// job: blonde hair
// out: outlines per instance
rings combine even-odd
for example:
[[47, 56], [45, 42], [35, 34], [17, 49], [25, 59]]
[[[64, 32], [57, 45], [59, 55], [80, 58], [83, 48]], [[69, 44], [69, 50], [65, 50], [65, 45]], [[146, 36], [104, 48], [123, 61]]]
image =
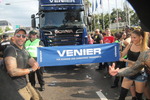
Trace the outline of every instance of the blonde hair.
[[148, 48], [148, 35], [149, 33], [148, 32], [144, 32], [144, 37], [142, 43], [142, 51], [146, 51]]
[[146, 51], [148, 48], [148, 32], [144, 32], [144, 31], [140, 29], [136, 29], [131, 32], [139, 36], [142, 36], [143, 38], [141, 42], [141, 52]]

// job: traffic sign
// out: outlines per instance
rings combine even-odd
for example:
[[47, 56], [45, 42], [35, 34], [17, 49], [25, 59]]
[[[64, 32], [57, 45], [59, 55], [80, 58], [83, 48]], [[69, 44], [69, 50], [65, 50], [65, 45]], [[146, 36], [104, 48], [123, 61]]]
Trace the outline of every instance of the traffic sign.
[[16, 25], [16, 28], [20, 28], [20, 25]]

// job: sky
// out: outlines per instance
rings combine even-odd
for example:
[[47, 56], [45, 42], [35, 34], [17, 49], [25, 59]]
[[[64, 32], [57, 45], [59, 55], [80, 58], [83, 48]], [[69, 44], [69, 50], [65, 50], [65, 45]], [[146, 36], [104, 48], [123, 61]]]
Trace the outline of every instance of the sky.
[[[32, 14], [36, 14], [38, 11], [38, 0], [2, 0], [2, 2], [0, 2], [0, 20], [6, 20], [10, 22], [15, 29], [16, 25], [18, 25], [26, 27], [30, 27], [31, 25], [31, 16]], [[103, 7], [103, 11], [107, 13], [107, 12], [111, 11], [112, 8], [116, 8], [116, 1], [117, 1], [117, 8], [123, 9], [123, 2], [126, 0], [106, 0], [102, 0]], [[100, 7], [98, 7], [97, 11], [93, 12], [96, 13], [100, 13], [102, 11]], [[108, 1], [109, 1], [109, 4], [110, 8], [108, 8]], [[5, 5], [8, 3], [10, 3], [10, 5]], [[88, 0], [91, 2], [92, 4], [92, 0]]]
[[[96, 10], [95, 12], [94, 10], [94, 14], [97, 13], [102, 13], [102, 12], [106, 13], [110, 13], [114, 7], [115, 9], [118, 8], [123, 10], [123, 6], [125, 2], [127, 2], [130, 8], [132, 8], [128, 2], [127, 1], [128, 0], [101, 0], [101, 6], [100, 4]], [[95, 7], [96, 3], [95, 4], [96, 0], [92, 0], [88, 0], [91, 2], [92, 6], [93, 6]], [[100, 0], [97, 0], [98, 2], [99, 4], [100, 2]], [[93, 4], [94, 4], [95, 5], [93, 5]], [[92, 10], [92, 7], [91, 8]]]
[[[14, 29], [16, 25], [24, 26], [26, 27], [30, 27], [31, 25], [31, 16], [32, 14], [36, 14], [38, 11], [38, 0], [3, 0], [0, 4], [0, 20], [6, 20], [10, 22], [13, 25]], [[6, 3], [10, 3], [10, 5], [6, 5]]]

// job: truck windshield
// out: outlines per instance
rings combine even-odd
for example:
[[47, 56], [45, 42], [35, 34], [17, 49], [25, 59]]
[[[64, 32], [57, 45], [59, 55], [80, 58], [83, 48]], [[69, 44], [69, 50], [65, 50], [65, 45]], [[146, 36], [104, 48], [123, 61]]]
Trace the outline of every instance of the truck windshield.
[[40, 16], [40, 22], [39, 20], [40, 24], [40, 27], [43, 28], [51, 28], [60, 27], [67, 26], [71, 27], [76, 26], [83, 26], [83, 21], [84, 15], [83, 17], [83, 12], [79, 11], [81, 12], [77, 11], [69, 11], [71, 12], [65, 11], [67, 12], [43, 12]]

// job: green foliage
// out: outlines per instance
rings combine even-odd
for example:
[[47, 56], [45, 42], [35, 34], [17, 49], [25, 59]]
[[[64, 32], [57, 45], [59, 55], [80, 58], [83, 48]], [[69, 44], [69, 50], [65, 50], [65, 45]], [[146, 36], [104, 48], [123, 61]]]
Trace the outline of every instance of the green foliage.
[[5, 29], [6, 33], [7, 31], [12, 30], [8, 27], [6, 27]]
[[[139, 23], [139, 19], [137, 15], [133, 10], [128, 8], [124, 8], [124, 10], [118, 9], [112, 9], [112, 11], [109, 15], [109, 13], [106, 13], [96, 14], [92, 16], [93, 21], [92, 19], [92, 26], [91, 26], [92, 28], [90, 29], [95, 30], [97, 28], [101, 29], [102, 30], [106, 29], [104, 28], [109, 28], [110, 23], [114, 23], [118, 21], [118, 22], [127, 22], [129, 26], [129, 20], [130, 22], [130, 26], [135, 25], [133, 26], [137, 25], [138, 27]], [[117, 19], [118, 16], [118, 20]], [[99, 20], [99, 24], [98, 22]]]
[[112, 28], [111, 33], [114, 34], [118, 32], [122, 31], [122, 29], [117, 29], [119, 30], [113, 29]]
[[0, 28], [0, 33], [3, 33], [3, 31], [1, 27]]

